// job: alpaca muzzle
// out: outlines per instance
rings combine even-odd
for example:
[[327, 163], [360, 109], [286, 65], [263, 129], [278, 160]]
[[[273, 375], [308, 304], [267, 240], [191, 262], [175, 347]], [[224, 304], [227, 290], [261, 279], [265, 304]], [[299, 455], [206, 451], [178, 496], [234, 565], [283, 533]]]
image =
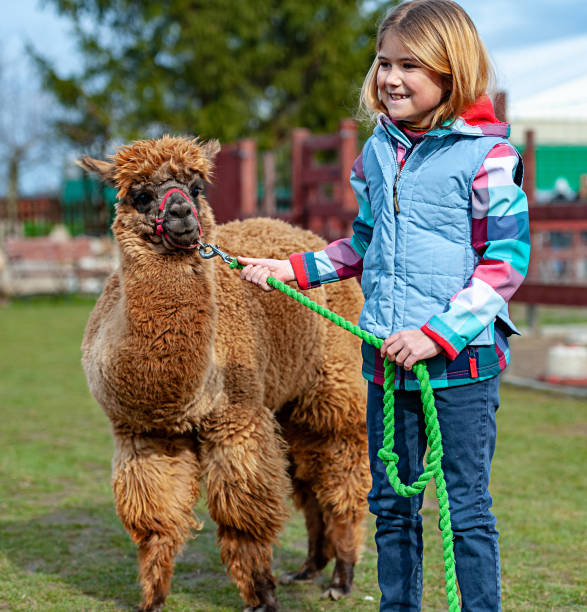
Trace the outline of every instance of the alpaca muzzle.
[[181, 190], [177, 188], [172, 188], [166, 192], [159, 207], [156, 219], [156, 234], [165, 238], [168, 243], [177, 248], [190, 250], [196, 248], [200, 243], [202, 232], [196, 208], [191, 199]]

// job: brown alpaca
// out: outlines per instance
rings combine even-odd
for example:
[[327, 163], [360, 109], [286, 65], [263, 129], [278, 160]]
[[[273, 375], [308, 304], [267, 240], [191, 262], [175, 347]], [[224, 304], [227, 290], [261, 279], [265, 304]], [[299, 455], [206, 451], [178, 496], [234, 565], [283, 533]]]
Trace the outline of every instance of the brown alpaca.
[[[219, 143], [165, 137], [120, 148], [109, 163], [84, 157], [80, 165], [117, 187], [119, 200], [113, 230], [120, 249], [120, 267], [109, 279], [88, 321], [82, 347], [82, 360], [90, 390], [111, 420], [114, 437], [113, 487], [118, 515], [138, 548], [139, 569], [143, 592], [141, 611], [161, 610], [169, 591], [176, 554], [199, 523], [192, 511], [204, 477], [210, 515], [217, 524], [220, 556], [249, 610], [276, 611], [275, 580], [271, 570], [272, 548], [288, 514], [286, 502], [289, 493], [305, 514], [309, 544], [308, 557], [299, 571], [281, 577], [283, 582], [312, 579], [334, 558], [334, 575], [327, 593], [335, 599], [349, 592], [361, 542], [366, 496], [370, 485], [364, 421], [365, 387], [360, 375], [360, 350], [357, 339], [277, 291], [268, 294], [245, 282], [221, 260], [202, 259], [195, 244], [216, 242], [232, 254], [283, 258], [293, 251], [322, 249], [324, 242], [315, 235], [276, 220], [254, 219], [216, 227], [213, 214], [201, 191], [208, 178]], [[351, 320], [357, 320], [362, 300], [357, 282], [349, 281], [314, 290], [311, 297]]]

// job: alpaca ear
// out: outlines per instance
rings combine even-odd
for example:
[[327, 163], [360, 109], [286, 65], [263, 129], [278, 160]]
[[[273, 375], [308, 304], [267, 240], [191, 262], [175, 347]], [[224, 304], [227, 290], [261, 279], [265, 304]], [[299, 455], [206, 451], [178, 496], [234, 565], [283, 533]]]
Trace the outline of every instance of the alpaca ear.
[[97, 174], [104, 182], [112, 186], [115, 186], [115, 164], [113, 163], [95, 159], [84, 155], [81, 160], [77, 160], [76, 164], [85, 170], [89, 172]]
[[214, 160], [221, 148], [219, 141], [215, 139], [206, 142], [203, 146], [203, 150], [207, 158], [210, 162], [214, 162]]

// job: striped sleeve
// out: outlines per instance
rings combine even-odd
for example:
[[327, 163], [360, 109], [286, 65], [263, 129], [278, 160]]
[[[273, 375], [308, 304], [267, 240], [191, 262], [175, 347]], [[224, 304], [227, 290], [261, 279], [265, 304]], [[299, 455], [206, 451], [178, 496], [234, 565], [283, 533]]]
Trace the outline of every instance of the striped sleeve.
[[310, 289], [325, 283], [333, 282], [360, 275], [363, 268], [363, 258], [371, 240], [373, 228], [373, 220], [366, 181], [364, 173], [361, 153], [354, 163], [352, 168], [350, 181], [358, 203], [359, 211], [353, 222], [353, 234], [351, 238], [344, 238], [331, 243], [321, 251], [291, 254], [290, 259], [300, 289]]
[[529, 220], [527, 197], [514, 180], [520, 158], [510, 145], [503, 143], [495, 146], [486, 157], [473, 182], [472, 199], [472, 244], [481, 259], [474, 272], [469, 285], [452, 297], [448, 310], [444, 313], [434, 315], [421, 329], [439, 343], [452, 359], [487, 326], [491, 324], [502, 307], [512, 296], [522, 283], [528, 269], [530, 250]]

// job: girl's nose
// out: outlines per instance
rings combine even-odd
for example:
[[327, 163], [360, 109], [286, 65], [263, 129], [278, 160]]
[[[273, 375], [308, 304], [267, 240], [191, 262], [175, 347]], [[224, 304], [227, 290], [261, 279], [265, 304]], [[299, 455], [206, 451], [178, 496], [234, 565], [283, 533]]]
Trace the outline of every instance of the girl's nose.
[[385, 82], [387, 86], [396, 86], [401, 84], [401, 79], [400, 75], [399, 70], [394, 67], [387, 71]]

